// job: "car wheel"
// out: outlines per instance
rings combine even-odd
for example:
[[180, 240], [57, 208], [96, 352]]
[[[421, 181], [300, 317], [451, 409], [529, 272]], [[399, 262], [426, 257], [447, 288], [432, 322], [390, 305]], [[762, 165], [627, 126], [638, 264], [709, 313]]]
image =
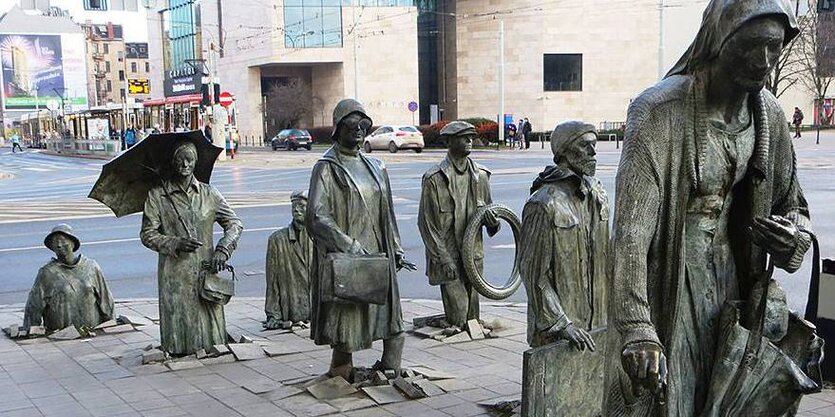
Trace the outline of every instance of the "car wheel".
[[366, 153], [370, 153], [372, 152], [372, 148], [371, 147], [370, 142], [366, 141], [363, 146], [365, 154]]
[[413, 152], [417, 153], [421, 153], [423, 150], [423, 148], [417, 148], [413, 150], [415, 151]]
[[398, 150], [398, 148], [396, 144], [393, 141], [389, 143], [388, 148], [391, 153], [396, 153]]
[[306, 150], [311, 151], [312, 148], [311, 145], [306, 145], [305, 148]]
[[272, 146], [272, 150], [275, 151], [277, 151], [278, 147], [278, 146], [273, 144]]

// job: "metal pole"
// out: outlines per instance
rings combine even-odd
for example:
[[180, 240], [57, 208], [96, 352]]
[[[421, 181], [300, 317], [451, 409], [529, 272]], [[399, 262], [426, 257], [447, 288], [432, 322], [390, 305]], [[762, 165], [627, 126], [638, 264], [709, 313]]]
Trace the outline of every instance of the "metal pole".
[[664, 68], [664, 50], [665, 46], [664, 27], [664, 18], [665, 0], [659, 0], [659, 32], [658, 55], [658, 78], [661, 79], [665, 76]]
[[499, 121], [498, 142], [497, 146], [504, 143], [505, 119], [504, 115], [505, 111], [504, 103], [505, 99], [504, 80], [504, 25], [502, 19], [499, 22], [499, 66], [498, 80], [499, 90]]
[[352, 5], [352, 13], [353, 17], [352, 21], [353, 49], [354, 82], [354, 97], [356, 100], [360, 100], [358, 71], [359, 73], [358, 60], [358, 46], [357, 23], [357, 19], [356, 10], [358, 3], [354, 2]]
[[[127, 97], [129, 89], [128, 77], [127, 54], [127, 50], [123, 51], [123, 57], [124, 75], [123, 79], [124, 89], [124, 94], [122, 98], [123, 109], [122, 120], [121, 134], [123, 135], [127, 128]], [[121, 137], [120, 142], [121, 144]]]

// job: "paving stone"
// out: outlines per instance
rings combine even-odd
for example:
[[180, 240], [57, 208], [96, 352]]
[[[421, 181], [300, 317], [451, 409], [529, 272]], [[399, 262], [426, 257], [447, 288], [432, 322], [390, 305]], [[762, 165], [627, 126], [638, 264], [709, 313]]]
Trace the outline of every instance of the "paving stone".
[[416, 373], [422, 375], [429, 380], [433, 380], [452, 379], [456, 377], [451, 374], [445, 372], [432, 369], [428, 367], [421, 366], [409, 368]]
[[44, 336], [46, 332], [45, 333], [45, 328], [42, 326], [30, 326], [29, 330], [28, 331], [28, 337], [31, 337]]
[[450, 343], [448, 344], [457, 343], [468, 342], [472, 340], [471, 336], [466, 332], [463, 331], [461, 332], [443, 339], [441, 340], [445, 343]]
[[340, 376], [337, 376], [315, 384], [306, 388], [309, 393], [320, 400], [328, 400], [343, 397], [357, 392], [357, 389]]
[[108, 320], [94, 327], [94, 330], [100, 330], [111, 327], [114, 327], [120, 324], [115, 320]]
[[381, 405], [393, 403], [407, 400], [407, 398], [401, 394], [399, 390], [393, 386], [389, 385], [383, 385], [379, 386], [365, 387], [361, 389], [378, 404]]
[[4, 330], [7, 335], [11, 338], [16, 338], [19, 336], [20, 332], [20, 325], [18, 324], [13, 324], [8, 327]]
[[256, 344], [252, 343], [240, 343], [236, 344], [229, 344], [228, 346], [234, 355], [237, 360], [242, 361], [256, 359], [265, 357], [265, 353], [262, 347]]
[[444, 379], [442, 380], [433, 381], [435, 385], [447, 392], [462, 391], [477, 388], [474, 384], [468, 382], [461, 379]]
[[289, 397], [305, 392], [298, 388], [290, 386], [284, 385], [279, 385], [279, 386], [270, 391], [258, 395], [262, 398], [269, 401], [278, 401], [283, 399]]
[[420, 379], [412, 381], [413, 385], [421, 389], [425, 395], [430, 397], [442, 395], [446, 392], [434, 383], [428, 379]]
[[130, 324], [123, 324], [115, 326], [104, 328], [103, 331], [106, 334], [117, 334], [121, 333], [132, 332], [136, 329]]
[[427, 323], [440, 320], [445, 318], [445, 314], [441, 313], [442, 314], [437, 314], [428, 316], [416, 317], [412, 320], [413, 326], [417, 328], [426, 327]]
[[330, 405], [340, 412], [345, 412], [367, 408], [376, 406], [376, 402], [360, 393], [356, 393], [356, 394], [340, 398], [331, 399], [325, 401]]
[[125, 315], [121, 315], [117, 318], [117, 322], [125, 324], [129, 324], [141, 326], [146, 326], [154, 324], [152, 321], [144, 317], [138, 316]]
[[166, 365], [170, 370], [175, 371], [185, 370], [190, 369], [199, 368], [204, 366], [200, 361], [193, 359], [184, 360], [174, 361], [166, 363]]
[[195, 354], [196, 359], [203, 359], [208, 357], [208, 355], [205, 349], [199, 349]]
[[224, 364], [234, 363], [236, 360], [234, 355], [227, 355], [205, 358], [200, 361], [206, 366]]
[[53, 340], [74, 340], [82, 337], [74, 325], [71, 325], [64, 329], [55, 332], [50, 335], [49, 334], [49, 338]]
[[477, 319], [472, 319], [467, 322], [467, 326], [470, 337], [474, 340], [484, 339], [485, 338], [484, 334], [484, 330], [482, 326]]
[[250, 336], [246, 335], [241, 335], [240, 339], [237, 341], [240, 343], [253, 343], [253, 339]]
[[215, 345], [210, 349], [209, 354], [217, 356], [223, 355], [227, 354], [231, 352], [228, 346], [224, 344], [217, 344], [219, 345]]
[[142, 354], [142, 365], [147, 364], [155, 362], [160, 362], [164, 360], [166, 356], [165, 352], [157, 349], [153, 349]]
[[263, 349], [269, 357], [286, 355], [291, 354], [297, 353], [305, 351], [305, 350], [299, 347], [289, 346], [283, 343], [276, 343], [271, 342], [267, 343], [264, 343], [261, 345]]
[[414, 334], [424, 337], [431, 338], [442, 334], [444, 329], [435, 327], [425, 326], [413, 330]]
[[274, 390], [282, 384], [276, 382], [254, 381], [256, 382], [242, 384], [241, 387], [250, 392], [254, 394], [262, 394], [270, 392]]
[[427, 397], [427, 394], [423, 392], [423, 390], [415, 386], [410, 382], [401, 377], [398, 377], [393, 380], [393, 385], [402, 391], [405, 395], [411, 399], [418, 399]]

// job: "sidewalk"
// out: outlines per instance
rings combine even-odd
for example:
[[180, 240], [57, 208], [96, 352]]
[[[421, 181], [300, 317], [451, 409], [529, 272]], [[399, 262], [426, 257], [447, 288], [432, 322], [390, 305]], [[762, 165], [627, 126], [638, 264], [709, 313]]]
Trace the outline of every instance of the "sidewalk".
[[[525, 341], [526, 305], [516, 303], [482, 303], [482, 317], [488, 321], [497, 320], [503, 325], [496, 338], [452, 344], [407, 335], [403, 366], [423, 366], [454, 375], [454, 379], [433, 381], [443, 390], [430, 397], [417, 400], [400, 399], [396, 402], [380, 406], [361, 393], [332, 400], [320, 401], [298, 387], [301, 382], [327, 372], [331, 352], [328, 347], [314, 346], [304, 331], [289, 333], [261, 331], [263, 298], [238, 298], [225, 307], [229, 333], [249, 335], [256, 343], [272, 341], [278, 346], [294, 346], [303, 352], [239, 361], [230, 355], [198, 360], [191, 358], [170, 363], [141, 365], [141, 356], [147, 346], [159, 344], [159, 327], [154, 324], [136, 327], [141, 330], [80, 340], [58, 341], [35, 339], [17, 342], [0, 335], [0, 416], [268, 416], [317, 416], [322, 415], [366, 417], [405, 416], [435, 417], [454, 416], [485, 416], [490, 414], [478, 403], [521, 398], [521, 355], [528, 347]], [[835, 416], [835, 392], [828, 390], [803, 399], [800, 416]], [[156, 300], [136, 300], [117, 303], [116, 314], [158, 319]], [[441, 301], [403, 300], [404, 320], [410, 323], [413, 318], [442, 312]], [[0, 307], [0, 324], [22, 323], [22, 305]], [[381, 345], [378, 341], [371, 350], [355, 354], [355, 364], [369, 366], [380, 357]]]

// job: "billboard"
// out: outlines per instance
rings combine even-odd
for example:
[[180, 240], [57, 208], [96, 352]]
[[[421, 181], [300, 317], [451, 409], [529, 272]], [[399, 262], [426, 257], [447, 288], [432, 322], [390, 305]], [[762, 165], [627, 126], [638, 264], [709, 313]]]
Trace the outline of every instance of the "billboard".
[[60, 101], [63, 94], [65, 104], [70, 104], [74, 110], [82, 110], [87, 108], [87, 85], [84, 38], [81, 34], [51, 35], [21, 34], [0, 34], [0, 55], [3, 102], [4, 109], [19, 110], [45, 108], [50, 99]]
[[149, 56], [148, 51], [148, 43], [135, 43], [125, 43], [126, 53], [126, 57], [129, 59], [148, 59]]

